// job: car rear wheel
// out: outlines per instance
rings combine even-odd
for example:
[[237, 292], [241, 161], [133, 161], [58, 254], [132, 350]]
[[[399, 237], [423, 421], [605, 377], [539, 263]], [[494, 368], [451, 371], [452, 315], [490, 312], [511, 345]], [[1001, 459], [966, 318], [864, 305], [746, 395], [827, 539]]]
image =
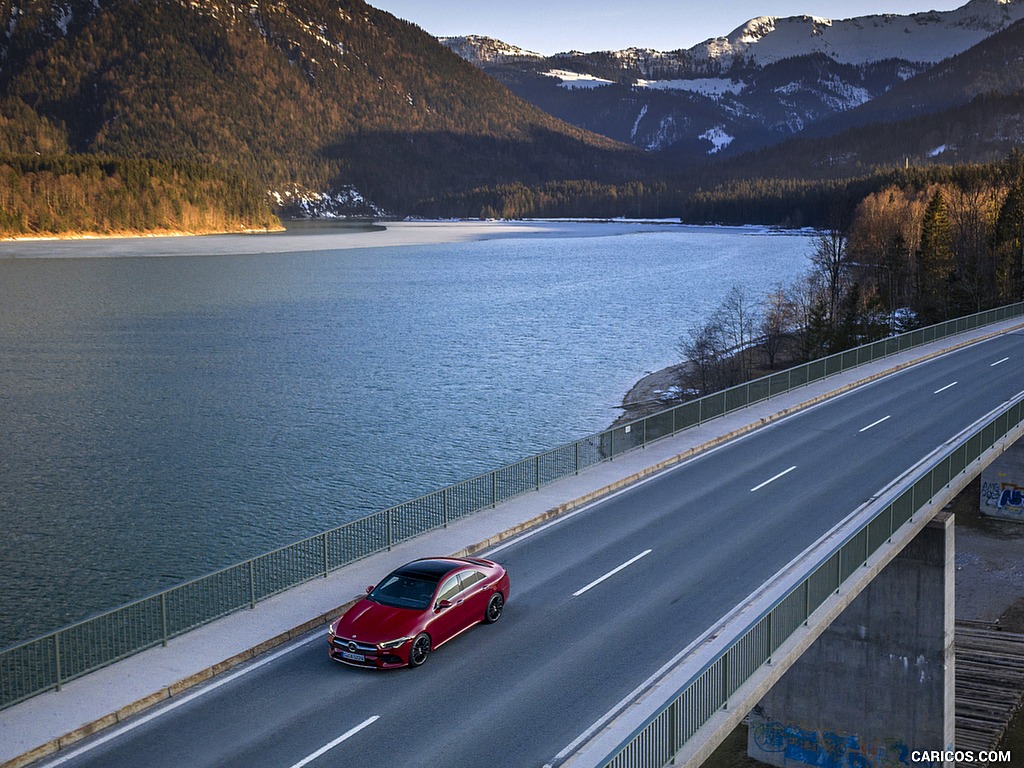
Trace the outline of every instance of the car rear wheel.
[[426, 660], [431, 650], [432, 645], [430, 637], [426, 633], [421, 633], [414, 639], [409, 656], [409, 667], [416, 667], [421, 666]]
[[484, 621], [488, 624], [496, 622], [502, 615], [504, 604], [504, 598], [500, 592], [496, 592], [492, 596], [489, 601], [486, 608]]

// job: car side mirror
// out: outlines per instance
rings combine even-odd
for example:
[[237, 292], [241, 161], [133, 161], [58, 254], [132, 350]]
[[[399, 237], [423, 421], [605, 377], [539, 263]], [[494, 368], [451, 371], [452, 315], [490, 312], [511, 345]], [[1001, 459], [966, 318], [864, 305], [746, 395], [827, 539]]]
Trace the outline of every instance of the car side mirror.
[[454, 604], [449, 600], [445, 599], [437, 602], [435, 606], [435, 611], [439, 611], [444, 610], [451, 607]]
[[372, 585], [366, 587], [366, 593], [368, 594], [372, 592], [374, 588], [374, 586]]

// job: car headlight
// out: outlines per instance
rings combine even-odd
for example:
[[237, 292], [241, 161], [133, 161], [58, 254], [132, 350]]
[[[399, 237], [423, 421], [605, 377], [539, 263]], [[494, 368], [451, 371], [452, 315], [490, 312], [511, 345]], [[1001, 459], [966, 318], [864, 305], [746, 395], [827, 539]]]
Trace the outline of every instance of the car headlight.
[[410, 637], [404, 637], [390, 641], [378, 643], [378, 648], [381, 650], [396, 649], [411, 639]]

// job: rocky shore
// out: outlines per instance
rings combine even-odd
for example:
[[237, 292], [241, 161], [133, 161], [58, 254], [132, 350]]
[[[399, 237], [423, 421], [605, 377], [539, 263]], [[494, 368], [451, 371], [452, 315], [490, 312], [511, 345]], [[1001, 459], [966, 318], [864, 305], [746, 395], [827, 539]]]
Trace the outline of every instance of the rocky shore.
[[620, 406], [623, 412], [615, 421], [612, 426], [617, 426], [650, 415], [680, 402], [683, 393], [680, 387], [680, 382], [688, 363], [682, 362], [647, 374], [636, 383], [625, 395]]

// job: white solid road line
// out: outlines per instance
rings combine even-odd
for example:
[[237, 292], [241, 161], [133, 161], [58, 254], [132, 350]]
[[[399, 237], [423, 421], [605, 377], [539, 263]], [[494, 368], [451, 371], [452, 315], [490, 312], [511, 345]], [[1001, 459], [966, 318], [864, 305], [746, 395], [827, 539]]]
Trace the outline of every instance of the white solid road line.
[[769, 479], [750, 489], [752, 493], [755, 492], [786, 475], [796, 469], [796, 464]]
[[572, 597], [578, 597], [604, 581], [652, 552], [652, 549], [648, 549], [620, 565], [589, 584], [573, 593]]
[[339, 745], [373, 723], [378, 720], [380, 716], [374, 715], [348, 731], [339, 737], [292, 766], [290, 768], [301, 768]]
[[1005, 357], [991, 364], [990, 367], [994, 367], [1008, 361], [1011, 358], [1007, 357]]
[[866, 426], [859, 430], [860, 434], [882, 423], [891, 418], [891, 415], [888, 415]]
[[955, 381], [935, 391], [934, 394], [938, 394], [951, 388], [957, 385], [959, 382]]

